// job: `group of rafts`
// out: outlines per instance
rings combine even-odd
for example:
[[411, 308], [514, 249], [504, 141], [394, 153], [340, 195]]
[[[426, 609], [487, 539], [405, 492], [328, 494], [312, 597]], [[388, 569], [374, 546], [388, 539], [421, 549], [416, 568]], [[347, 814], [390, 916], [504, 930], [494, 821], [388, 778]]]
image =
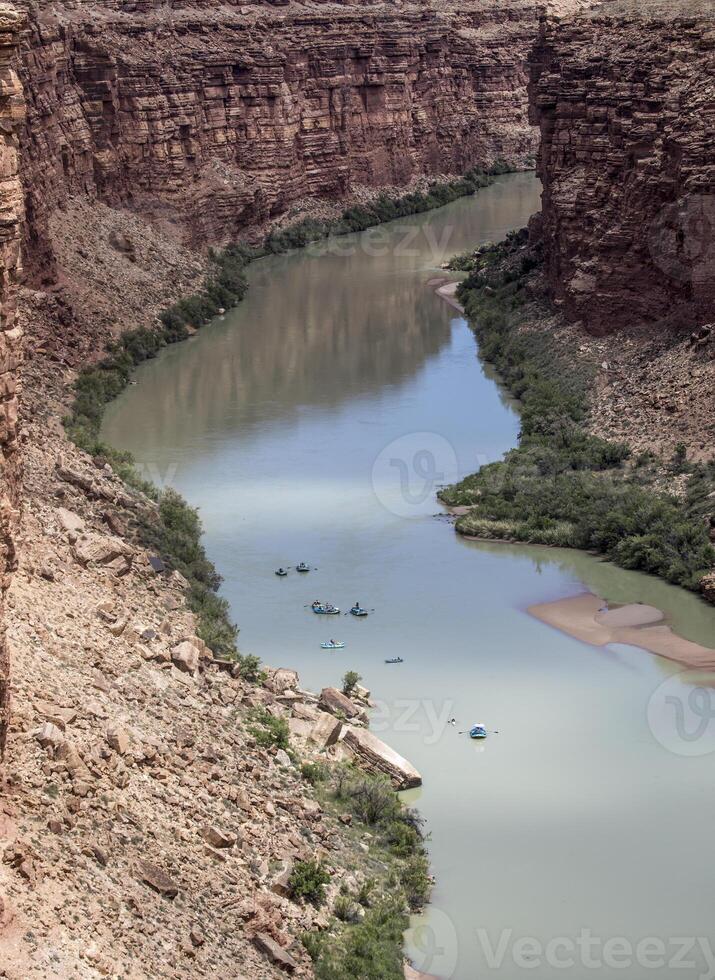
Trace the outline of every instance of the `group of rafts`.
[[[317, 615], [340, 615], [341, 609], [331, 603], [315, 600], [311, 605], [312, 612]], [[474, 739], [482, 739], [487, 737], [488, 731], [483, 724], [477, 723], [469, 731], [470, 737]], [[357, 600], [354, 605], [350, 608], [349, 613], [357, 618], [365, 618], [370, 614]], [[342, 641], [331, 639], [320, 644], [322, 649], [331, 650], [344, 649], [346, 644]], [[302, 562], [296, 566], [296, 572], [305, 573], [310, 572], [310, 567]], [[387, 658], [384, 663], [391, 664], [403, 663], [403, 657]], [[275, 573], [278, 577], [286, 577], [289, 573], [284, 567], [280, 567]]]
[[[311, 605], [312, 612], [318, 615], [340, 615], [341, 609], [331, 603], [315, 600]], [[356, 601], [349, 611], [355, 618], [365, 618], [369, 615], [368, 610], [361, 606], [360, 602]], [[346, 644], [342, 641], [331, 639], [321, 644], [321, 648], [331, 650], [344, 649]], [[302, 562], [295, 567], [298, 573], [308, 573], [311, 569], [306, 563]], [[287, 577], [289, 573], [285, 567], [281, 566], [274, 572], [279, 578]], [[384, 660], [389, 664], [404, 662], [401, 656]]]

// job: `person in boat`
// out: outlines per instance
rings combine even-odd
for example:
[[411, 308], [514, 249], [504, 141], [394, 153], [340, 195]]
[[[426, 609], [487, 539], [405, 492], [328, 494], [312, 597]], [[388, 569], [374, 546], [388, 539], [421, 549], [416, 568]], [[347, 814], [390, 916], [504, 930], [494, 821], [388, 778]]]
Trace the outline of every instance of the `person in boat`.
[[336, 646], [337, 644], [336, 640], [335, 640], [331, 638], [329, 641], [330, 645], [332, 646]]

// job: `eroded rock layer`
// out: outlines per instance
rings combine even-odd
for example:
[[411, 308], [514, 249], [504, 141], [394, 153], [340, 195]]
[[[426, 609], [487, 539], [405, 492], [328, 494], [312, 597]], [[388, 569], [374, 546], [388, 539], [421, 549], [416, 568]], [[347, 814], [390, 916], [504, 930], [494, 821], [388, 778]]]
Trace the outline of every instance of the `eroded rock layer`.
[[[527, 121], [527, 53], [538, 29], [538, 10], [530, 0], [467, 0], [463, 3], [254, 3], [236, 7], [209, 1], [199, 4], [45, 3], [34, 7], [21, 63], [28, 104], [28, 122], [23, 141], [29, 224], [29, 257], [37, 268], [48, 260], [44, 230], [47, 214], [70, 195], [85, 195], [181, 224], [195, 243], [221, 240], [288, 209], [294, 202], [312, 196], [347, 197], [355, 186], [403, 185], [420, 174], [458, 172], [502, 158], [515, 166], [527, 166], [536, 150], [536, 136]], [[585, 0], [548, 0], [548, 9], [571, 10], [583, 7]]]
[[715, 306], [715, 19], [712, 5], [675, 0], [667, 4], [640, 4], [619, 0], [590, 15], [580, 15], [567, 22], [545, 22], [531, 60], [531, 115], [541, 128], [540, 175], [544, 183], [543, 229], [551, 292], [572, 318], [583, 320], [588, 330], [599, 335], [637, 322], [692, 326], [712, 321]]
[[8, 5], [0, 4], [0, 452], [1, 456], [0, 471], [0, 759], [4, 751], [9, 716], [9, 660], [5, 637], [4, 598], [14, 561], [13, 534], [18, 507], [19, 487], [19, 465], [17, 449], [17, 370], [20, 353], [20, 331], [16, 328], [17, 286], [21, 269], [20, 246], [23, 212], [23, 201], [18, 166], [18, 148], [16, 129], [23, 119], [24, 107], [21, 87], [12, 65], [24, 19], [21, 14]]

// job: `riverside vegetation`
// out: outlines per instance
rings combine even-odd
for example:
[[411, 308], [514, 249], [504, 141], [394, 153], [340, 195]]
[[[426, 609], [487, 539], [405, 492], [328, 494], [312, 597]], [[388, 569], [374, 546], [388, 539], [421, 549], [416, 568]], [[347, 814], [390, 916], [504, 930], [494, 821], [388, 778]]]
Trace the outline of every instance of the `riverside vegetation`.
[[[369, 832], [370, 846], [362, 870], [366, 878], [356, 894], [344, 889], [334, 902], [335, 923], [323, 933], [307, 933], [302, 939], [313, 961], [317, 980], [354, 980], [357, 976], [376, 980], [403, 980], [403, 935], [409, 924], [408, 911], [419, 911], [427, 901], [431, 887], [428, 862], [422, 831], [422, 820], [414, 810], [402, 805], [386, 777], [364, 774], [346, 763], [329, 770], [317, 764], [318, 776], [313, 768], [308, 778], [315, 785], [322, 805], [337, 814], [357, 841]], [[325, 884], [320, 867], [299, 868], [295, 884], [304, 894], [307, 887], [318, 902]]]
[[[394, 199], [383, 194], [370, 204], [350, 207], [335, 221], [304, 220], [283, 230], [272, 231], [258, 248], [238, 242], [219, 252], [210, 250], [208, 270], [201, 291], [182, 298], [161, 313], [156, 326], [127, 331], [107, 347], [105, 356], [97, 363], [81, 371], [75, 384], [75, 398], [64, 421], [68, 435], [82, 451], [106, 460], [127, 485], [151, 498], [158, 506], [157, 519], [140, 521], [135, 531], [144, 546], [158, 552], [169, 568], [178, 570], [189, 581], [189, 604], [198, 621], [197, 633], [217, 655], [242, 660], [236, 645], [238, 629], [231, 619], [227, 601], [217, 593], [222, 579], [207, 557], [201, 541], [202, 529], [199, 515], [172, 489], [161, 491], [139, 476], [130, 453], [116, 451], [99, 439], [104, 407], [128, 385], [132, 371], [141, 363], [156, 356], [165, 346], [184, 340], [216, 316], [239, 304], [247, 291], [246, 268], [251, 261], [267, 255], [285, 252], [326, 238], [358, 232], [390, 220], [430, 210], [477, 191], [491, 182], [492, 176], [507, 172], [509, 167], [498, 161], [488, 172], [472, 169], [458, 180], [432, 184], [426, 193], [410, 193]], [[245, 665], [248, 672], [254, 669], [253, 663]]]
[[[512, 233], [504, 242], [455, 259], [451, 267], [469, 272], [456, 292], [479, 339], [480, 356], [496, 366], [510, 391], [520, 400], [521, 428], [518, 447], [507, 453], [502, 461], [486, 465], [477, 473], [440, 492], [440, 497], [447, 505], [470, 507], [457, 521], [457, 531], [467, 535], [582, 549], [600, 554], [624, 568], [645, 571], [688, 589], [698, 590], [701, 581], [715, 564], [715, 550], [710, 542], [715, 484], [715, 462], [689, 464], [684, 446], [679, 447], [671, 460], [663, 461], [649, 453], [633, 458], [628, 446], [588, 434], [589, 390], [595, 368], [566, 359], [550, 332], [532, 330], [527, 326], [551, 315], [539, 295], [539, 253], [526, 244], [526, 232]], [[667, 492], [677, 477], [683, 492]]]

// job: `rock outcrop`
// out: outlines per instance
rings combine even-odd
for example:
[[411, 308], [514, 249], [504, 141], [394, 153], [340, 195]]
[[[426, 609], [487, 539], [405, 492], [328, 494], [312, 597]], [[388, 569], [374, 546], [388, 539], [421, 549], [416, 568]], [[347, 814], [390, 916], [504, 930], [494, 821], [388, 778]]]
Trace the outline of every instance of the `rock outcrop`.
[[7, 734], [9, 705], [9, 656], [5, 636], [4, 598], [15, 561], [14, 533], [19, 504], [20, 478], [17, 442], [17, 375], [20, 356], [20, 333], [16, 325], [17, 289], [21, 269], [20, 246], [23, 216], [23, 199], [19, 173], [17, 130], [23, 119], [24, 105], [21, 87], [13, 65], [25, 17], [9, 5], [0, 4], [0, 453], [1, 457], [0, 470], [0, 760], [3, 754]]
[[366, 729], [348, 726], [343, 741], [344, 746], [349, 749], [357, 764], [362, 768], [375, 774], [383, 774], [389, 777], [396, 789], [403, 790], [420, 786], [423, 781], [418, 771], [398, 753]]
[[[84, 197], [135, 210], [163, 224], [174, 223], [196, 245], [219, 241], [281, 213], [306, 197], [348, 198], [357, 186], [404, 185], [421, 174], [455, 173], [500, 159], [524, 168], [536, 153], [536, 135], [527, 122], [527, 52], [538, 30], [537, 7], [529, 0], [476, 0], [437, 2], [253, 2], [238, 7], [209, 0], [199, 3], [118, 2], [61, 4], [47, 1], [33, 6], [21, 67], [28, 105], [28, 120], [22, 142], [28, 204], [28, 258], [40, 278], [52, 275], [51, 250], [46, 233], [48, 215], [72, 197]], [[578, 10], [586, 0], [546, 0], [545, 9]]]
[[545, 21], [531, 59], [531, 107], [533, 121], [539, 124], [542, 138], [538, 169], [544, 184], [542, 229], [551, 294], [573, 320], [582, 320], [589, 331], [601, 335], [633, 323], [661, 321], [690, 328], [712, 320], [715, 309], [715, 78], [715, 14], [711, 4], [694, 4], [679, 0], [664, 5], [618, 0], [564, 22]]

